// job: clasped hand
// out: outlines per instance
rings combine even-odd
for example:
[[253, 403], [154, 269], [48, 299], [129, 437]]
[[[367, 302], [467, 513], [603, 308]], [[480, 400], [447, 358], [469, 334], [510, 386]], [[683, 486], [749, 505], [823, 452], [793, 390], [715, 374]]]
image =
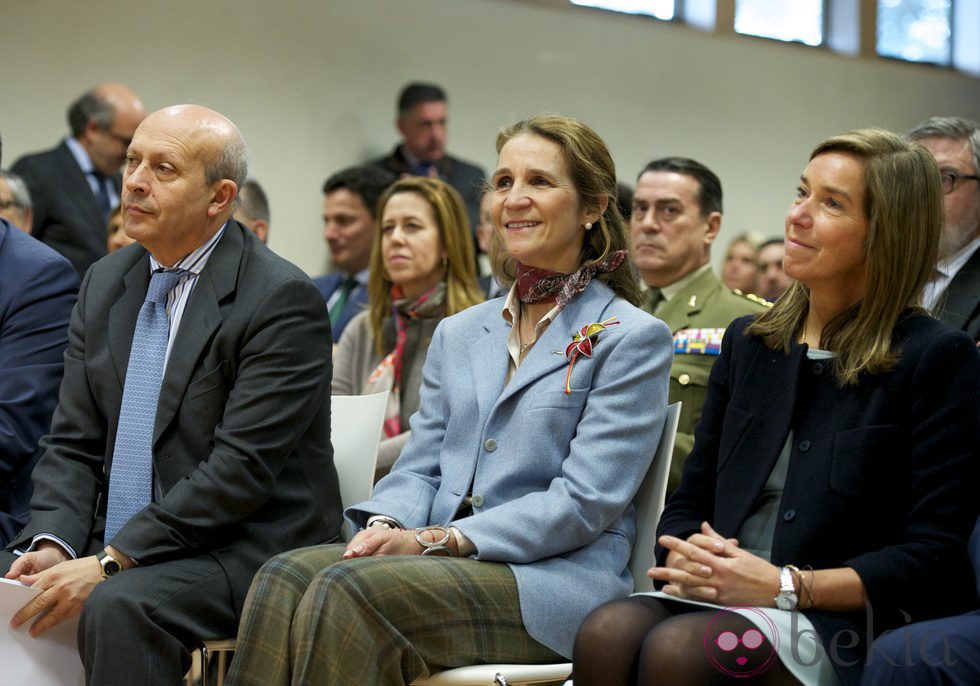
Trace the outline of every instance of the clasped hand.
[[49, 546], [20, 556], [5, 575], [6, 579], [16, 579], [25, 584], [43, 591], [18, 611], [11, 620], [10, 626], [15, 629], [42, 612], [47, 612], [29, 628], [30, 634], [35, 637], [63, 621], [80, 614], [83, 606], [95, 586], [103, 580], [100, 564], [94, 555], [78, 559], [70, 559], [58, 546]]
[[657, 541], [669, 551], [665, 566], [651, 568], [647, 573], [651, 579], [668, 582], [662, 589], [665, 593], [678, 597], [727, 605], [773, 606], [779, 587], [779, 569], [767, 561], [740, 548], [736, 539], [725, 539], [706, 522], [702, 522], [701, 533], [692, 534], [686, 541], [672, 536], [661, 536]]

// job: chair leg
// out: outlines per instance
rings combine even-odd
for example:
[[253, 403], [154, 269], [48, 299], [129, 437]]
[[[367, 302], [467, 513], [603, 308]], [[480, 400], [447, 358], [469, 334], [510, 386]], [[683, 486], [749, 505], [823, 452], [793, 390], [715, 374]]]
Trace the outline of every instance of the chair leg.
[[494, 682], [496, 686], [509, 686], [508, 682], [504, 675], [497, 673], [494, 678]]
[[201, 667], [201, 686], [209, 686], [209, 652], [206, 645], [203, 641], [199, 646], [199, 651]]

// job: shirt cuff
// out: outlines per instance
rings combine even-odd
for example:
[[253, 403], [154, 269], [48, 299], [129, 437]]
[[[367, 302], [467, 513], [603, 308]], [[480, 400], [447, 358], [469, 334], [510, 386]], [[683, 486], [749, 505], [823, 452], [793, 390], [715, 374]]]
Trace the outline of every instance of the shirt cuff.
[[36, 550], [39, 543], [44, 540], [49, 540], [59, 545], [66, 552], [70, 559], [77, 559], [77, 555], [70, 545], [55, 535], [47, 533], [42, 533], [34, 536], [30, 546], [25, 550], [14, 550], [14, 554], [19, 556]]
[[459, 553], [459, 557], [467, 557], [476, 553], [477, 550], [475, 545], [460, 531], [455, 527], [449, 527], [455, 539]]

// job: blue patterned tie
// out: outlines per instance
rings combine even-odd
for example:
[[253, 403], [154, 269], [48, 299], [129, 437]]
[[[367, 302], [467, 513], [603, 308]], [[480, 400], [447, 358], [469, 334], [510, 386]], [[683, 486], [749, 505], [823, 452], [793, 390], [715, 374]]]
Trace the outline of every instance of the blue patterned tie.
[[107, 544], [131, 517], [152, 501], [152, 446], [154, 426], [162, 382], [169, 332], [169, 320], [166, 308], [167, 297], [182, 276], [189, 273], [184, 269], [154, 271], [152, 275], [144, 304], [138, 314], [124, 387], [109, 484], [105, 538]]

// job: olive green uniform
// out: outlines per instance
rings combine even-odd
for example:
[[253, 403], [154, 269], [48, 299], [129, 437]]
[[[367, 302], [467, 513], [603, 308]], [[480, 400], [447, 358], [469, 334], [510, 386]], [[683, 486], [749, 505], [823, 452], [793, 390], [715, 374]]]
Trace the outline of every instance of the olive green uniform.
[[[701, 416], [701, 409], [707, 393], [707, 383], [712, 365], [720, 350], [720, 341], [725, 329], [735, 318], [764, 311], [768, 306], [763, 299], [753, 295], [745, 295], [725, 287], [709, 267], [668, 301], [660, 303], [653, 314], [664, 321], [674, 334], [675, 352], [670, 372], [669, 403], [683, 402], [668, 483], [668, 492], [672, 492], [679, 482], [683, 462], [693, 447], [694, 429]], [[651, 311], [648, 301], [642, 308]]]

